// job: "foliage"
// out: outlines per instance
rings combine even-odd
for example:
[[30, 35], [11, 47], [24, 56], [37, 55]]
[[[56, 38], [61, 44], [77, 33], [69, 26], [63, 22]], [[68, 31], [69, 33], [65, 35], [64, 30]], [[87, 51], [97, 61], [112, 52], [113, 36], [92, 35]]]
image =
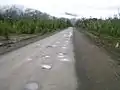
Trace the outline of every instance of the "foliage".
[[37, 10], [31, 9], [22, 10], [18, 8], [15, 6], [7, 6], [7, 8], [5, 7], [0, 8], [0, 35], [5, 37], [7, 39], [9, 38], [9, 34], [32, 34], [39, 33], [44, 34], [50, 32], [52, 32], [56, 30], [65, 28], [71, 26], [70, 20], [65, 18], [59, 18], [53, 17], [45, 13], [43, 13]]
[[87, 19], [83, 18], [82, 19], [77, 21], [76, 24], [77, 27], [81, 27], [86, 29], [90, 31], [97, 32], [97, 35], [102, 35], [100, 34], [104, 35], [102, 34], [106, 35], [118, 38], [119, 36], [120, 38], [120, 19], [118, 17], [114, 16], [114, 18], [109, 18], [104, 20], [102, 19], [91, 18]]

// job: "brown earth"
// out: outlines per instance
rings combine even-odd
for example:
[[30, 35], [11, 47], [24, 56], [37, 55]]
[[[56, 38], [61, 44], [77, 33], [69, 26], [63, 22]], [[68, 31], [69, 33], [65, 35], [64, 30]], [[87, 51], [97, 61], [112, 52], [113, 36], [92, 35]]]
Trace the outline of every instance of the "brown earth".
[[89, 39], [88, 38], [85, 34], [80, 32], [76, 30], [74, 30], [73, 35], [74, 50], [75, 54], [76, 64], [76, 70], [78, 78], [79, 86], [78, 90], [120, 90], [120, 79], [119, 75], [120, 69], [119, 67], [114, 60], [110, 57], [108, 53], [104, 52], [106, 51], [100, 48], [96, 45]]

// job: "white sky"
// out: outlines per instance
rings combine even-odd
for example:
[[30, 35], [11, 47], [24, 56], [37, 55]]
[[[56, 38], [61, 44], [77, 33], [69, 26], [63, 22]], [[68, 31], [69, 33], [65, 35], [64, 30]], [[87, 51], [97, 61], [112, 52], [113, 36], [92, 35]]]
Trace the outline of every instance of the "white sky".
[[63, 16], [64, 17], [69, 17], [67, 18], [71, 17], [69, 16], [64, 15], [64, 12], [67, 12], [77, 14], [80, 16], [78, 17], [91, 17], [89, 16], [96, 17], [106, 17], [113, 16], [113, 15], [118, 13], [118, 8], [120, 8], [120, 0], [0, 0], [1, 4], [1, 5], [10, 4], [16, 4], [25, 5], [23, 6], [28, 7], [40, 10], [44, 12], [46, 12], [50, 14], [51, 15], [57, 16], [59, 17]]

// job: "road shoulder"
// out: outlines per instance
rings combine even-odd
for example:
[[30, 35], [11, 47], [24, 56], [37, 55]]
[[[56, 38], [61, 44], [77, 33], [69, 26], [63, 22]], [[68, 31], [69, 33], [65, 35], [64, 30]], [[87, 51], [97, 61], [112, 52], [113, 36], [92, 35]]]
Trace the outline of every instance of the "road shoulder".
[[79, 89], [86, 90], [120, 90], [119, 83], [120, 83], [119, 76], [117, 71], [118, 68], [113, 65], [113, 61], [106, 53], [102, 51], [99, 47], [92, 43], [91, 42], [84, 34], [79, 32], [76, 30], [74, 30], [73, 37], [74, 49], [75, 53], [76, 65], [76, 70], [79, 81], [80, 82]]
[[[48, 33], [41, 36], [35, 36], [35, 37], [31, 37], [31, 38], [25, 39], [14, 43], [10, 43], [11, 44], [5, 45], [5, 46], [0, 46], [0, 55], [6, 54], [7, 53], [15, 50], [25, 46], [29, 44], [33, 43], [39, 40], [44, 39], [44, 38], [51, 36], [61, 31], [56, 31], [56, 32]], [[61, 30], [62, 31], [62, 30]]]

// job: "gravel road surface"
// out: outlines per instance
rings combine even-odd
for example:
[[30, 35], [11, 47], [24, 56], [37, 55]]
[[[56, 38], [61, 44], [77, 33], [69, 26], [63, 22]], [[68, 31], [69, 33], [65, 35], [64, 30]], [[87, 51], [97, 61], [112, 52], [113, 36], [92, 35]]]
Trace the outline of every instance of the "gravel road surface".
[[74, 60], [73, 46], [71, 38], [73, 30], [73, 28], [69, 28], [56, 34], [52, 36], [48, 37], [44, 39], [28, 45], [19, 49], [16, 50], [0, 56], [0, 90], [76, 90], [77, 86], [77, 82], [74, 65], [75, 61]]
[[120, 90], [120, 79], [117, 71], [115, 66], [113, 65], [115, 64], [108, 54], [106, 53], [90, 41], [84, 34], [79, 32], [71, 27], [69, 28], [64, 30], [51, 36], [33, 43], [21, 48], [16, 50], [0, 56], [0, 90]]

